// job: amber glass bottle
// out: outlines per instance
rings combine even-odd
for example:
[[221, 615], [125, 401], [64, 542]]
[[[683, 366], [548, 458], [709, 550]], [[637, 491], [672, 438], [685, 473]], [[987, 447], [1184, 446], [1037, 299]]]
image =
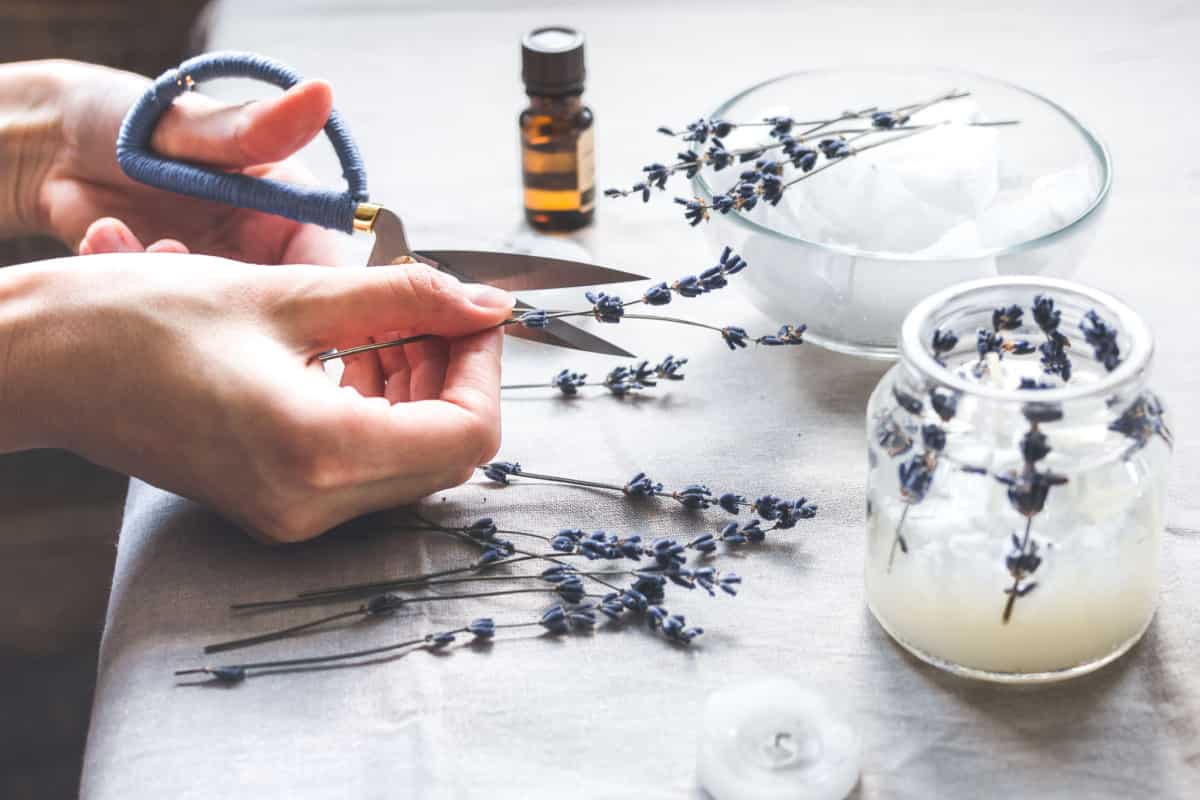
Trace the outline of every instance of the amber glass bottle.
[[533, 30], [522, 40], [522, 76], [530, 102], [519, 118], [522, 156], [523, 196], [526, 218], [535, 229], [550, 231], [572, 231], [588, 225], [593, 220], [595, 195], [593, 133], [593, 115], [582, 99], [585, 78], [583, 36], [571, 28], [553, 26]]

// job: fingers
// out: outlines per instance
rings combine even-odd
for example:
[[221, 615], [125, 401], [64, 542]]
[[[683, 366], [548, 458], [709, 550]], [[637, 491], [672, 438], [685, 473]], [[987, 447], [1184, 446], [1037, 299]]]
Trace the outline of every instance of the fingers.
[[448, 367], [449, 345], [445, 339], [434, 339], [406, 345], [404, 349], [410, 368], [410, 401], [430, 400], [439, 398], [443, 390], [445, 376]]
[[171, 239], [162, 239], [145, 247], [124, 222], [115, 218], [108, 217], [97, 220], [90, 225], [79, 245], [79, 255], [87, 255], [113, 253], [178, 253], [185, 254], [189, 252], [188, 248], [179, 241]]
[[462, 408], [486, 423], [489, 431], [494, 432], [494, 440], [481, 441], [483, 454], [477, 463], [489, 460], [499, 448], [501, 358], [503, 346], [503, 333], [498, 329], [449, 342], [448, 359], [441, 399]]
[[[385, 396], [390, 403], [410, 402], [411, 397], [410, 385], [411, 379], [411, 373], [404, 347], [396, 347], [377, 351], [380, 360], [381, 368], [386, 380]], [[387, 339], [401, 338], [401, 333], [393, 331], [385, 334], [382, 338]]]
[[341, 378], [340, 385], [353, 387], [364, 397], [379, 397], [384, 395], [385, 383], [378, 356], [375, 352], [365, 352], [343, 359], [344, 367]]
[[179, 241], [171, 239], [162, 239], [153, 243], [146, 248], [146, 252], [153, 253], [168, 253], [189, 254], [188, 248]]
[[167, 111], [153, 136], [151, 147], [163, 156], [230, 168], [242, 167], [282, 160], [303, 147], [322, 130], [332, 107], [332, 90], [324, 81], [303, 81], [276, 98], [230, 106], [198, 94], [185, 94]]
[[95, 220], [88, 228], [79, 246], [79, 255], [115, 253], [140, 253], [146, 249], [125, 223], [115, 218], [106, 217]]
[[338, 477], [334, 482], [347, 489], [382, 482], [411, 481], [414, 476], [435, 475], [442, 485], [453, 485], [466, 479], [475, 466], [491, 458], [499, 447], [500, 423], [499, 379], [502, 333], [493, 331], [448, 342], [445, 375], [440, 398], [390, 404], [378, 398], [367, 399], [338, 388], [320, 397], [309, 395], [299, 413], [309, 420], [311, 433], [296, 438], [307, 446], [317, 447], [334, 462], [329, 470]]
[[496, 325], [509, 318], [514, 299], [507, 293], [487, 286], [465, 284], [425, 265], [382, 266], [365, 269], [307, 271], [302, 279], [299, 270], [289, 270], [285, 277], [292, 300], [288, 305], [289, 323], [297, 339], [310, 345], [364, 340], [380, 331], [401, 330], [453, 337], [474, 333]]

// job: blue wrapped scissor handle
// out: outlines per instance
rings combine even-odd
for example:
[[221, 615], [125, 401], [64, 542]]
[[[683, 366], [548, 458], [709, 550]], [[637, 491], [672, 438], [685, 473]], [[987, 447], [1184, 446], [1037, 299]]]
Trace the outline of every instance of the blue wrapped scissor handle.
[[237, 207], [252, 209], [349, 233], [354, 230], [354, 211], [358, 204], [368, 199], [365, 168], [357, 148], [337, 111], [332, 109], [324, 129], [338, 157], [349, 189], [339, 192], [232, 173], [165, 158], [150, 149], [151, 136], [160, 119], [175, 99], [198, 83], [215, 78], [253, 78], [288, 90], [302, 79], [300, 75], [286, 66], [257, 54], [238, 52], [213, 52], [193, 58], [159, 76], [124, 118], [117, 141], [117, 161], [124, 172], [133, 180], [161, 189]]

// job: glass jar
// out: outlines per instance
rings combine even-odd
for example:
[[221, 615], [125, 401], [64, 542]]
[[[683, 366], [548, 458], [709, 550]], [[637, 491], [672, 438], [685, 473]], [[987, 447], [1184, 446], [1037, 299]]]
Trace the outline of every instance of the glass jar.
[[881, 380], [870, 398], [867, 414], [868, 448], [866, 585], [869, 607], [893, 639], [927, 662], [965, 676], [1008, 682], [1052, 681], [1090, 672], [1122, 655], [1140, 638], [1152, 619], [1159, 588], [1159, 566], [1171, 432], [1160, 400], [1146, 385], [1153, 350], [1151, 333], [1136, 312], [1109, 295], [1071, 282], [1037, 277], [1008, 277], [964, 283], [934, 294], [914, 307], [901, 328], [901, 360]]

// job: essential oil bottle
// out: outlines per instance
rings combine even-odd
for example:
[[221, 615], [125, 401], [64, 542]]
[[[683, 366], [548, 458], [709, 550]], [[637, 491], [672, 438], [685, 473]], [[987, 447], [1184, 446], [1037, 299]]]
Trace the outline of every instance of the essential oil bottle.
[[585, 76], [583, 35], [563, 25], [537, 28], [525, 35], [522, 42], [522, 77], [530, 103], [519, 117], [522, 157], [523, 197], [526, 219], [536, 229], [546, 231], [572, 231], [591, 224], [595, 203], [593, 113], [582, 101]]

